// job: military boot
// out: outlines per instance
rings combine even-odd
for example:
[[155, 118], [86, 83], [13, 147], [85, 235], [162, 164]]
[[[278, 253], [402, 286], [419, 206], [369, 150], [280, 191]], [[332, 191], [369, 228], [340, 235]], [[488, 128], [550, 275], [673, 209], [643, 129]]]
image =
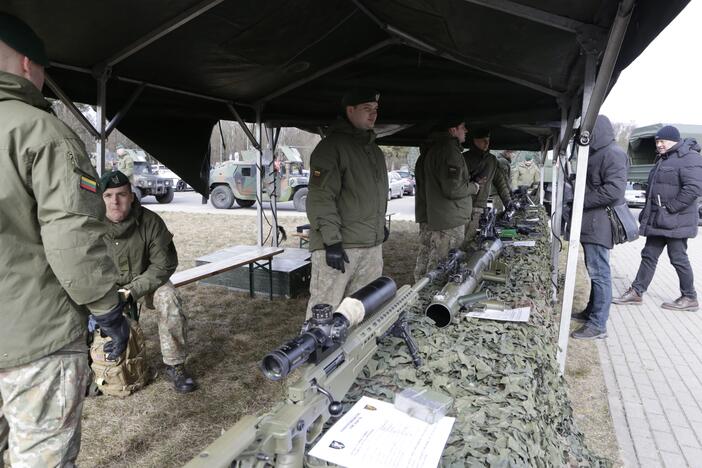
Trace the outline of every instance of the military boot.
[[613, 298], [612, 302], [615, 304], [628, 305], [641, 305], [643, 301], [641, 295], [631, 286], [623, 295], [617, 298]]
[[695, 299], [684, 296], [682, 296], [672, 302], [664, 302], [661, 306], [662, 308], [670, 310], [687, 311], [697, 311], [699, 306], [697, 300]]
[[184, 367], [184, 364], [177, 364], [173, 366], [166, 365], [165, 374], [166, 378], [170, 381], [173, 382], [175, 391], [181, 393], [188, 393], [197, 389], [197, 384]]

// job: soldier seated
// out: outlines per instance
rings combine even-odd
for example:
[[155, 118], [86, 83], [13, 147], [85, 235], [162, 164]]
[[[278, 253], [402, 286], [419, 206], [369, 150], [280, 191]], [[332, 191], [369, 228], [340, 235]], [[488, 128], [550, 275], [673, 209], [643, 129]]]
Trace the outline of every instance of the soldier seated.
[[142, 207], [132, 192], [128, 177], [119, 170], [103, 174], [100, 182], [109, 226], [105, 241], [120, 275], [118, 283], [121, 287], [120, 292], [126, 300], [141, 301], [149, 308], [155, 308], [159, 314], [158, 322], [161, 350], [166, 368], [165, 376], [172, 381], [177, 392], [186, 393], [196, 390], [197, 384], [183, 367], [187, 357], [187, 319], [182, 310], [182, 301], [169, 279], [178, 266], [177, 253], [170, 233], [162, 219], [156, 214]]

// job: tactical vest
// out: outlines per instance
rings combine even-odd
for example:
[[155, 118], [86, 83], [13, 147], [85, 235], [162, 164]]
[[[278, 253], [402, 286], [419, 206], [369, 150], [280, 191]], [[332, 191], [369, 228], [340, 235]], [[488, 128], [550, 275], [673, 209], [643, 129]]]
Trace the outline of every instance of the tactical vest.
[[94, 332], [93, 342], [90, 349], [90, 354], [92, 359], [91, 368], [94, 374], [94, 381], [98, 388], [103, 394], [122, 397], [126, 397], [142, 388], [148, 383], [149, 375], [146, 359], [144, 335], [137, 321], [128, 319], [130, 327], [130, 334], [126, 350], [117, 361], [106, 361], [106, 354], [103, 350], [103, 345], [111, 339], [107, 337], [103, 337], [99, 329]]

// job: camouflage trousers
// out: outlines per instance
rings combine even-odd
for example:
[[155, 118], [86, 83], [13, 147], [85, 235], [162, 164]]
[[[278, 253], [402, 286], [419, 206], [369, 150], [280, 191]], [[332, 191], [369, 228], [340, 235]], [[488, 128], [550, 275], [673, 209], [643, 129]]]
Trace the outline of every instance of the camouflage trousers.
[[470, 222], [465, 226], [465, 239], [464, 243], [467, 243], [471, 241], [477, 236], [477, 232], [479, 228], [480, 220], [481, 216], [483, 212], [483, 208], [473, 207], [472, 214]]
[[317, 304], [326, 303], [335, 307], [346, 297], [382, 275], [383, 265], [382, 244], [368, 248], [350, 248], [345, 250], [350, 262], [345, 265], [345, 273], [330, 267], [326, 264], [325, 250], [314, 250], [311, 255], [311, 264], [310, 299], [307, 306], [306, 319], [311, 317], [312, 307]]
[[427, 271], [426, 269], [430, 247], [430, 231], [428, 230], [427, 223], [420, 223], [419, 228], [419, 247], [414, 274], [414, 279], [416, 283], [419, 280], [424, 277]]
[[[9, 460], [13, 468], [38, 467], [73, 467], [79, 452], [81, 437], [81, 413], [89, 373], [88, 354], [85, 337], [81, 337], [58, 351], [28, 364], [6, 369], [0, 369], [0, 434], [9, 427]], [[0, 467], [4, 464], [0, 455]], [[0, 448], [3, 442], [0, 438]]]
[[187, 357], [187, 318], [183, 311], [182, 302], [180, 296], [172, 283], [169, 281], [156, 290], [153, 294], [145, 296], [144, 303], [147, 308], [156, 309], [158, 316], [158, 325], [160, 344], [163, 361], [166, 365], [175, 365], [184, 363]]
[[[460, 248], [464, 240], [465, 226], [461, 225], [453, 228], [436, 231], [427, 230], [429, 244], [424, 271], [420, 277], [423, 277], [426, 273], [436, 269], [442, 259], [446, 258], [450, 249], [455, 248]], [[415, 269], [415, 276], [419, 267]]]

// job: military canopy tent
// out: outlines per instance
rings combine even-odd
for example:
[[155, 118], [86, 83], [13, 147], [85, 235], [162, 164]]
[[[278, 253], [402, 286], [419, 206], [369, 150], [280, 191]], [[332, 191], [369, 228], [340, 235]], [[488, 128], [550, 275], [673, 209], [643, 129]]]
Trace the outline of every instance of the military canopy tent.
[[[506, 0], [266, 0], [111, 0], [105, 1], [5, 0], [0, 9], [25, 19], [45, 41], [53, 67], [49, 70], [49, 84], [55, 95], [69, 101], [98, 104], [112, 123], [102, 134], [117, 128], [175, 172], [200, 193], [207, 194], [210, 132], [217, 120], [240, 118], [250, 122], [259, 119], [272, 127], [291, 126], [320, 130], [338, 113], [340, 93], [352, 86], [372, 86], [382, 92], [379, 122], [399, 130], [381, 139], [388, 144], [419, 144], [434, 121], [449, 113], [462, 111], [471, 125], [491, 125], [495, 146], [539, 150], [568, 107], [572, 116], [579, 115], [586, 59], [590, 54], [598, 68], [620, 4], [616, 1]], [[612, 73], [615, 78], [683, 8], [687, 0], [637, 0]], [[92, 130], [98, 138], [103, 127]]]

